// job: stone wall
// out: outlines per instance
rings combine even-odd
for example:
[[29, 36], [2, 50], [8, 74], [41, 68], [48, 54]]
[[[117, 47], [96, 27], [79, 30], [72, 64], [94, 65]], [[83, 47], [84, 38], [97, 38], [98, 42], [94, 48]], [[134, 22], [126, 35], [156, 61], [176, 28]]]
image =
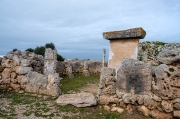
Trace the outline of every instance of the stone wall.
[[[60, 81], [59, 74], [55, 73], [55, 71], [50, 69], [46, 70], [46, 75], [43, 74], [44, 68], [44, 60], [43, 56], [39, 55], [37, 55], [34, 53], [26, 52], [22, 52], [18, 50], [14, 52], [10, 52], [2, 59], [2, 63], [1, 64], [4, 69], [2, 73], [1, 72], [0, 83], [0, 88], [5, 89], [14, 90], [18, 92], [18, 91], [22, 90], [27, 92], [31, 92], [41, 94], [46, 94], [54, 96], [58, 96], [60, 93], [59, 85]], [[45, 63], [47, 62], [46, 60]]]
[[[91, 74], [100, 74], [102, 66], [102, 61], [90, 60], [72, 60], [68, 61], [58, 61], [57, 63], [57, 67], [56, 72], [60, 74], [60, 76], [65, 76], [69, 74], [69, 67], [72, 67], [72, 73], [75, 74], [83, 74], [84, 72], [82, 71], [87, 70], [89, 70], [87, 71]], [[107, 62], [105, 62], [105, 66], [107, 66]]]
[[145, 63], [134, 59], [124, 59], [121, 66], [117, 72], [117, 80], [115, 77], [115, 69], [109, 68], [103, 68], [101, 74], [98, 95], [98, 103], [103, 104], [116, 103], [118, 107], [123, 107], [127, 109], [128, 113], [133, 113], [133, 110], [137, 110], [144, 115], [159, 119], [163, 119], [180, 118], [180, 50], [164, 50], [158, 54], [158, 60], [161, 64], [153, 69], [149, 63]]

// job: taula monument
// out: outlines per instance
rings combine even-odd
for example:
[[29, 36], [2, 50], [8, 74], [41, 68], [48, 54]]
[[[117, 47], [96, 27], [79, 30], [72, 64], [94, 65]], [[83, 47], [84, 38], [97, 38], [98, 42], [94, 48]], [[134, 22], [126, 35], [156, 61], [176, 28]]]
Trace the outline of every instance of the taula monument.
[[103, 38], [106, 39], [110, 40], [110, 46], [109, 55], [108, 66], [109, 68], [113, 68], [117, 71], [121, 64], [123, 59], [126, 58], [132, 58], [137, 59], [138, 51], [138, 49], [139, 39], [143, 39], [145, 37], [146, 33], [142, 28], [132, 28], [132, 29], [117, 31], [104, 32], [103, 34]]

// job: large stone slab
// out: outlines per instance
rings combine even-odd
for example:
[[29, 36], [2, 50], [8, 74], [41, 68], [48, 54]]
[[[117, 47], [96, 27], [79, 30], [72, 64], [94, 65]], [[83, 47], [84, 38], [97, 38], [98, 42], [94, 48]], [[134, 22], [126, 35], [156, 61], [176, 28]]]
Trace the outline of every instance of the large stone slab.
[[122, 91], [127, 93], [138, 94], [149, 94], [151, 93], [151, 89], [152, 73], [151, 64], [147, 63], [147, 64], [137, 60], [128, 58], [125, 58], [122, 63], [122, 64], [118, 70], [117, 73], [117, 87], [118, 91]]
[[103, 35], [104, 40], [105, 39], [109, 39], [109, 40], [113, 39], [117, 39], [132, 38], [140, 38], [141, 39], [145, 37], [146, 33], [141, 27], [139, 28], [135, 28], [124, 30], [116, 31], [104, 32]]
[[97, 105], [97, 103], [96, 99], [93, 94], [89, 93], [80, 93], [76, 94], [67, 94], [59, 96], [59, 97], [56, 101], [57, 104], [64, 105], [73, 105], [77, 107], [86, 107], [90, 106]]

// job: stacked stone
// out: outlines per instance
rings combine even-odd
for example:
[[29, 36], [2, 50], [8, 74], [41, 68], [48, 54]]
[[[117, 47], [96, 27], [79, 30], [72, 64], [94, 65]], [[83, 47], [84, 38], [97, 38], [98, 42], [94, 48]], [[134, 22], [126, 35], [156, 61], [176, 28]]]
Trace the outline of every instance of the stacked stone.
[[59, 75], [57, 74], [53, 74], [49, 73], [49, 75], [45, 75], [41, 74], [43, 72], [44, 62], [43, 56], [35, 54], [36, 53], [26, 52], [22, 52], [18, 50], [14, 52], [9, 52], [2, 60], [2, 67], [4, 67], [1, 78], [0, 79], [0, 88], [18, 91], [22, 90], [27, 92], [31, 92], [41, 94], [46, 94], [54, 96], [58, 96], [60, 92], [59, 88], [58, 86], [60, 81], [59, 79]]
[[[109, 68], [102, 70], [99, 88], [99, 93], [98, 98], [100, 103], [105, 104], [111, 103], [115, 103], [119, 106], [127, 109], [129, 113], [133, 113], [133, 110], [137, 110], [141, 113], [146, 116], [151, 116], [154, 118], [163, 119], [180, 118], [180, 50], [163, 50], [158, 56], [158, 60], [162, 64], [155, 68], [151, 68], [151, 65], [148, 63], [144, 63], [140, 61], [133, 59], [124, 59], [121, 66], [117, 72], [117, 78], [115, 82], [113, 77], [114, 73], [108, 73], [114, 69]], [[112, 94], [110, 96], [108, 89]], [[109, 82], [107, 85], [107, 79]], [[116, 91], [114, 94], [114, 89]], [[107, 97], [103, 99], [102, 97]]]
[[[68, 76], [69, 72], [69, 67], [73, 68], [72, 69], [72, 74], [82, 74], [86, 75], [95, 74], [100, 74], [100, 73], [102, 66], [102, 61], [88, 60], [69, 60], [71, 61], [66, 61], [62, 62], [62, 61], [57, 62], [57, 66], [56, 73], [57, 71], [60, 75], [61, 76]], [[105, 62], [105, 67], [107, 66], [107, 62]]]

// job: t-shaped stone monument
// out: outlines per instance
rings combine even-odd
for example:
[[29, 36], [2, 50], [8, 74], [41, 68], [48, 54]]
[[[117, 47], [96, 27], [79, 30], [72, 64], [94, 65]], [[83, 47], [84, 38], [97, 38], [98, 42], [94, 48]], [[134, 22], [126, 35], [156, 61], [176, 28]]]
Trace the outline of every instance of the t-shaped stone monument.
[[104, 32], [103, 34], [103, 38], [106, 39], [110, 40], [110, 48], [109, 53], [108, 66], [109, 68], [113, 68], [117, 71], [121, 65], [122, 62], [124, 58], [132, 58], [137, 59], [138, 51], [138, 49], [139, 39], [143, 39], [145, 37], [146, 33], [141, 27], [139, 28], [134, 28], [126, 30], [116, 31]]

